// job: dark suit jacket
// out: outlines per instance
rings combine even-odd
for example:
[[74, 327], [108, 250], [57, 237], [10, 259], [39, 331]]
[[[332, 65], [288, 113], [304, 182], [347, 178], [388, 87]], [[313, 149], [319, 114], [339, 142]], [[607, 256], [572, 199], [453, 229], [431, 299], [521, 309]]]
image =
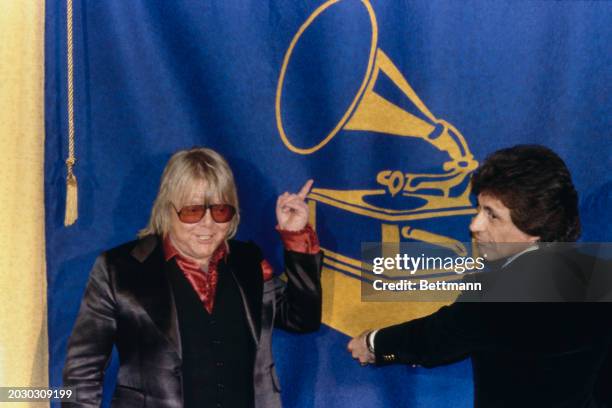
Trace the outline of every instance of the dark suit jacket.
[[[498, 303], [456, 302], [426, 317], [380, 330], [376, 335], [374, 344], [377, 364], [405, 363], [432, 367], [457, 361], [468, 357], [472, 359], [476, 407], [584, 407], [607, 406], [595, 401], [594, 389], [608, 349], [612, 341], [612, 314], [608, 303]], [[566, 264], [567, 269], [558, 273], [551, 287], [539, 288], [537, 295], [550, 300], [575, 299], [583, 288], [568, 287], [567, 282], [580, 282], [573, 264]], [[558, 259], [542, 259], [549, 256], [540, 250], [522, 255], [510, 264], [496, 283], [510, 284], [508, 278], [514, 273], [523, 274], [528, 268], [530, 273], [541, 273], [545, 275], [551, 271], [533, 270], [532, 265], [562, 267]], [[522, 288], [526, 291], [515, 295], [527, 299], [533, 295], [533, 288]], [[539, 277], [534, 277], [536, 282], [542, 283]], [[502, 296], [509, 293], [501, 289]], [[522, 290], [518, 285], [513, 290]]]
[[[100, 404], [104, 372], [113, 346], [117, 345], [120, 363], [113, 406], [182, 407], [181, 362], [181, 343], [173, 294], [164, 271], [164, 260], [161, 240], [152, 235], [108, 251], [99, 256], [93, 267], [70, 340], [63, 375], [64, 385], [77, 387], [78, 407], [96, 407]], [[271, 347], [272, 326], [298, 332], [317, 331], [321, 320], [321, 296], [320, 273], [322, 254], [311, 255], [285, 251], [287, 283], [275, 278], [264, 283], [262, 273], [254, 274], [241, 273], [240, 264], [259, 265], [262, 259], [260, 251], [254, 244], [229, 241], [230, 251], [226, 265], [238, 284], [249, 328], [256, 347], [254, 374], [255, 406], [259, 408], [280, 407], [280, 387], [275, 373]]]

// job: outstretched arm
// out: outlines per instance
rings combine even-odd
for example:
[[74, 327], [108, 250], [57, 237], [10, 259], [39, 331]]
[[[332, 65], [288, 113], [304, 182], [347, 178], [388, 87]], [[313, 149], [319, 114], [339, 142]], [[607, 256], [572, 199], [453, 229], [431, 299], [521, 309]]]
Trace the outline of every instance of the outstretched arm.
[[486, 305], [493, 310], [487, 311], [481, 304], [473, 303], [455, 303], [439, 310], [431, 315], [404, 323], [380, 329], [373, 333], [367, 331], [352, 339], [348, 344], [347, 348], [354, 358], [364, 365], [371, 363], [382, 365], [397, 363], [417, 365], [431, 367], [460, 360], [473, 351], [494, 347], [502, 348], [506, 343], [503, 335], [494, 333], [489, 327], [497, 321], [495, 310], [501, 309]]

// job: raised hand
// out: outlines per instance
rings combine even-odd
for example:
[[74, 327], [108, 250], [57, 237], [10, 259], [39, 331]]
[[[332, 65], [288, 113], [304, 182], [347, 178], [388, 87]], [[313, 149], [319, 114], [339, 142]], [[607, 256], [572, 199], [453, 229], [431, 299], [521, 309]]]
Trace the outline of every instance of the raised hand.
[[309, 179], [297, 194], [285, 192], [278, 197], [276, 207], [276, 215], [278, 224], [281, 230], [296, 231], [302, 230], [307, 225], [309, 216], [309, 210], [305, 198], [313, 184], [313, 180]]

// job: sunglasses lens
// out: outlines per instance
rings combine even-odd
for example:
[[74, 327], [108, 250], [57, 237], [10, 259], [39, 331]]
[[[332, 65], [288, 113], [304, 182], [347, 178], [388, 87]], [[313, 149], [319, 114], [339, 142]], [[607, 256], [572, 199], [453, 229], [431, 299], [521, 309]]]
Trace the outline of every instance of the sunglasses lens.
[[181, 222], [186, 223], [196, 223], [200, 221], [204, 216], [206, 211], [206, 207], [202, 205], [191, 205], [183, 207], [178, 213], [178, 216]]
[[211, 211], [211, 215], [214, 221], [218, 223], [224, 223], [228, 222], [232, 219], [235, 214], [235, 208], [228, 204], [218, 204], [216, 205], [211, 205], [210, 207]]
[[205, 215], [208, 208], [211, 210], [211, 216], [214, 221], [218, 223], [224, 223], [228, 222], [232, 219], [236, 212], [234, 207], [228, 204], [217, 204], [209, 206], [199, 205], [183, 206], [180, 211], [177, 212], [180, 222], [192, 224], [199, 222]]

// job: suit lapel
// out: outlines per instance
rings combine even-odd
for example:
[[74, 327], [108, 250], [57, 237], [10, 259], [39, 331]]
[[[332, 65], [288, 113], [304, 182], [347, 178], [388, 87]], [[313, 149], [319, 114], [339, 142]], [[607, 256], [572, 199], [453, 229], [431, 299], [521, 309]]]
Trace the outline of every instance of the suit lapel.
[[133, 278], [130, 288], [136, 303], [142, 307], [155, 327], [163, 336], [180, 357], [182, 354], [176, 307], [173, 293], [171, 289], [166, 270], [170, 266], [164, 259], [161, 241], [152, 235], [139, 241], [130, 254], [141, 264], [138, 273], [130, 274]]

